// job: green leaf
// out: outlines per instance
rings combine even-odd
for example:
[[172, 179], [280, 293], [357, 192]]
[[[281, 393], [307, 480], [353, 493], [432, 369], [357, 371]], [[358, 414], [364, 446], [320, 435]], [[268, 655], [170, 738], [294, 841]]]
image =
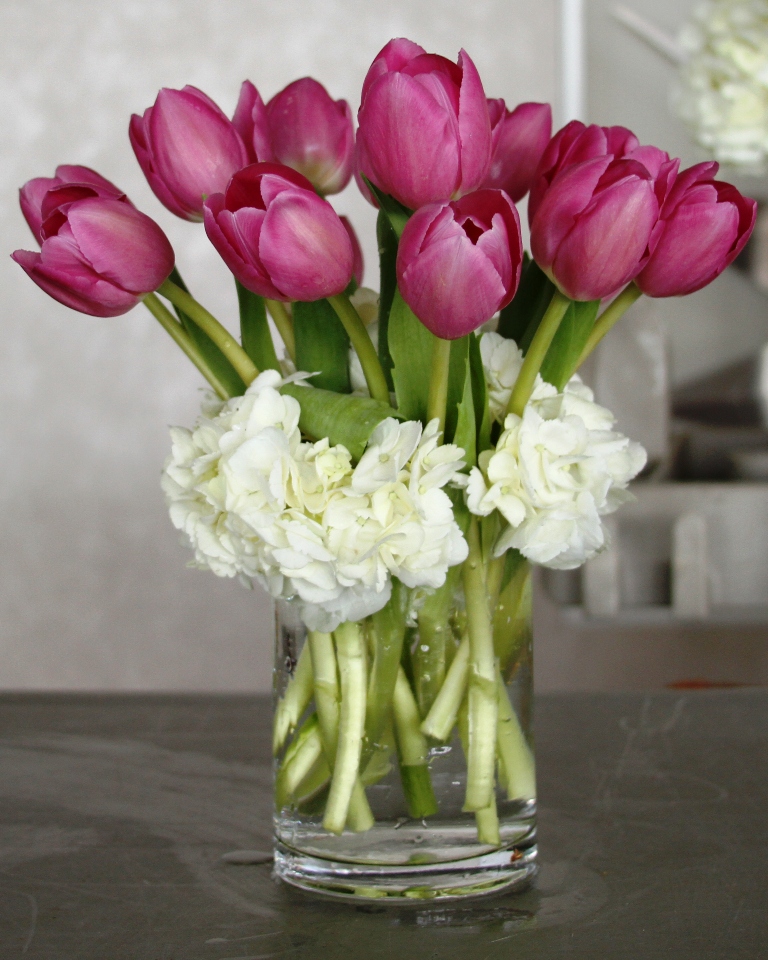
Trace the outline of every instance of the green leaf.
[[401, 236], [406, 223], [412, 214], [412, 211], [407, 208], [394, 198], [380, 190], [367, 179], [363, 175], [363, 180], [377, 200], [380, 208], [386, 215], [389, 220], [398, 239]]
[[468, 350], [464, 365], [465, 371], [462, 399], [459, 405], [457, 421], [453, 442], [464, 449], [466, 455], [465, 459], [468, 466], [473, 466], [476, 462], [477, 457], [476, 440], [477, 431], [474, 404], [471, 367]]
[[281, 370], [280, 365], [278, 361], [268, 323], [264, 299], [246, 288], [236, 280], [240, 317], [241, 343], [247, 354], [260, 370], [270, 369]]
[[497, 332], [506, 338], [514, 340], [525, 354], [555, 290], [555, 286], [533, 260], [529, 260], [523, 270], [520, 284], [514, 298], [501, 312]]
[[378, 350], [379, 358], [390, 391], [394, 390], [392, 379], [392, 371], [393, 363], [389, 347], [388, 335], [389, 317], [395, 293], [397, 289], [396, 264], [398, 245], [398, 238], [386, 214], [380, 209], [377, 219], [377, 236], [380, 266], [380, 291], [378, 321]]
[[452, 341], [450, 357], [446, 412], [445, 442], [454, 442], [460, 406], [464, 395], [470, 334], [466, 336]]
[[328, 437], [332, 445], [343, 444], [350, 452], [355, 462], [361, 457], [371, 433], [380, 421], [388, 417], [398, 417], [397, 413], [389, 406], [379, 401], [296, 384], [288, 384], [282, 387], [282, 392], [293, 397], [299, 402], [301, 409], [299, 425], [302, 432], [316, 439]]
[[319, 374], [311, 379], [312, 385], [321, 389], [343, 393], [351, 392], [349, 373], [349, 337], [332, 306], [325, 299], [312, 302], [294, 302], [293, 307], [293, 319], [296, 348], [296, 369]]
[[547, 352], [540, 371], [543, 379], [552, 384], [561, 391], [572, 374], [594, 325], [599, 307], [600, 300], [593, 301], [572, 301]]
[[389, 319], [388, 339], [390, 351], [394, 365], [392, 375], [399, 413], [407, 420], [420, 420], [425, 423], [427, 414], [430, 374], [435, 338], [418, 319], [403, 300], [400, 292], [396, 290]]
[[[245, 383], [219, 348], [194, 322], [187, 314], [174, 306], [173, 308], [184, 328], [217, 378], [231, 396], [239, 396], [245, 393]], [[175, 266], [168, 279], [185, 291], [190, 292]]]
[[469, 359], [472, 382], [474, 413], [475, 411], [477, 441], [476, 448], [478, 454], [491, 446], [491, 429], [492, 423], [487, 392], [487, 387], [480, 349], [479, 337], [471, 333], [469, 344]]

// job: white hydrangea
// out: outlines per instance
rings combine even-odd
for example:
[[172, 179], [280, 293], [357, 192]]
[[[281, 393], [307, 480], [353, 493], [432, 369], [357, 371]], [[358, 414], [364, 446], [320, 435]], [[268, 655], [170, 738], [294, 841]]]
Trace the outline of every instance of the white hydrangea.
[[[511, 394], [523, 363], [523, 354], [513, 339], [508, 339], [495, 332], [485, 332], [480, 339], [480, 351], [486, 378], [489, 406], [492, 419], [499, 422], [504, 421]], [[557, 392], [554, 387], [542, 380], [541, 376], [537, 375], [532, 396], [537, 399], [547, 395], [553, 395]]]
[[479, 467], [471, 471], [466, 495], [470, 512], [485, 517], [497, 509], [508, 523], [495, 548], [497, 556], [513, 546], [533, 562], [557, 569], [571, 569], [591, 558], [605, 545], [605, 533], [600, 519], [631, 497], [625, 488], [646, 463], [646, 454], [641, 446], [612, 429], [615, 420], [609, 410], [596, 404], [591, 390], [574, 376], [562, 393], [543, 391], [527, 404], [522, 418], [512, 414], [506, 417], [504, 429], [495, 449], [480, 454]]
[[739, 165], [757, 173], [763, 166], [768, 152], [768, 0], [710, 0], [697, 7], [691, 20], [682, 29], [679, 40], [686, 55], [673, 96], [673, 107], [689, 127], [695, 139], [719, 161]]
[[242, 397], [208, 407], [192, 430], [172, 429], [172, 451], [161, 479], [174, 525], [185, 534], [195, 552], [194, 565], [212, 570], [219, 575], [255, 577], [273, 596], [296, 600], [309, 628], [331, 630], [344, 620], [358, 620], [384, 607], [390, 596], [392, 575], [411, 587], [440, 587], [449, 567], [464, 560], [468, 548], [454, 519], [451, 501], [443, 489], [463, 468], [463, 451], [452, 445], [438, 446], [437, 421], [422, 430], [421, 424], [387, 419], [377, 426], [358, 465], [353, 467], [349, 451], [324, 439], [312, 444], [300, 439], [298, 402], [278, 392], [284, 381], [276, 371], [264, 371]]

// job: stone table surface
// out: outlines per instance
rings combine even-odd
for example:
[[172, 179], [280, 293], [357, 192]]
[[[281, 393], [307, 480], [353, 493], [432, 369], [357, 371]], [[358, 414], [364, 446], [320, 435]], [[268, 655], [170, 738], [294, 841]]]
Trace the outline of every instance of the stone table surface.
[[0, 695], [0, 959], [52, 960], [226, 960], [367, 958], [492, 960], [510, 958], [751, 960], [768, 957], [768, 691], [743, 690], [648, 694], [547, 695], [537, 698], [536, 728], [540, 792], [540, 873], [532, 889], [464, 907], [360, 908], [306, 897], [271, 879], [270, 865], [235, 865], [221, 858], [234, 849], [270, 849], [269, 704], [265, 698], [239, 696], [81, 695]]

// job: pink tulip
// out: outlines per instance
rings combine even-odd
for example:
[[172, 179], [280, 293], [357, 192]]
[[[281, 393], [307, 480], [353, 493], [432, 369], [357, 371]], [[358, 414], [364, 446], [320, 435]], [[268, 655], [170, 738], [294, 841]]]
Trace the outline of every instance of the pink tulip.
[[58, 206], [55, 214], [47, 217], [42, 223], [42, 246], [40, 254], [17, 249], [11, 256], [45, 292], [63, 304], [83, 313], [103, 317], [117, 316], [127, 312], [149, 293], [157, 289], [169, 275], [174, 265], [174, 254], [168, 239], [156, 223], [131, 205], [118, 199], [91, 197]]
[[42, 229], [44, 220], [53, 215], [57, 215], [75, 200], [97, 197], [110, 198], [129, 202], [125, 194], [116, 186], [88, 167], [73, 165], [61, 165], [56, 168], [55, 176], [51, 178], [40, 177], [30, 180], [20, 189], [19, 196], [21, 210], [38, 243], [43, 243]]
[[576, 163], [561, 171], [546, 192], [535, 214], [531, 228], [531, 251], [536, 262], [565, 295], [575, 300], [596, 300], [609, 296], [635, 277], [646, 262], [653, 229], [658, 217], [659, 205], [655, 192], [656, 182], [651, 172], [637, 160], [615, 159], [608, 155]]
[[458, 201], [431, 204], [421, 208], [408, 220], [400, 240], [396, 266], [399, 288], [404, 300], [427, 328], [442, 339], [456, 339], [478, 328], [513, 298], [519, 282], [523, 254], [518, 213], [507, 195], [501, 190], [483, 189], [466, 195]]
[[306, 77], [290, 84], [269, 102], [266, 108], [275, 160], [303, 173], [321, 195], [335, 194], [343, 190], [351, 178], [354, 158], [354, 135], [351, 111], [346, 100], [333, 101], [323, 86], [314, 79]]
[[528, 217], [530, 225], [547, 190], [559, 173], [570, 165], [603, 156], [609, 155], [619, 159], [629, 156], [640, 144], [632, 132], [621, 126], [608, 127], [590, 126], [574, 120], [557, 132], [545, 149], [531, 185], [528, 207]]
[[345, 216], [341, 216], [340, 219], [349, 237], [353, 251], [353, 266], [352, 275], [358, 286], [362, 285], [364, 270], [364, 260], [362, 248], [356, 233], [349, 219]]
[[154, 193], [171, 212], [185, 219], [196, 221], [202, 220], [204, 198], [212, 194], [223, 191], [233, 174], [249, 162], [247, 151], [240, 135], [234, 125], [211, 99], [194, 87], [186, 86], [182, 90], [162, 89], [158, 95], [154, 105], [146, 110], [143, 116], [133, 115], [129, 127], [130, 140], [139, 163]]
[[329, 203], [317, 195], [307, 179], [287, 166], [271, 163], [261, 163], [248, 166], [233, 176], [224, 194], [215, 194], [205, 201], [205, 228], [210, 240], [237, 279], [250, 290], [269, 299], [311, 301], [339, 294], [348, 286], [353, 273], [354, 251], [346, 228]]
[[735, 259], [746, 243], [754, 227], [757, 209], [755, 201], [741, 195], [735, 187], [713, 179], [719, 165], [713, 161], [698, 164], [682, 172], [674, 182], [661, 209], [653, 249], [649, 259], [634, 281], [644, 294], [654, 297], [682, 296], [700, 289], [716, 278]]
[[507, 110], [503, 99], [488, 100], [492, 132], [492, 149], [491, 162], [484, 186], [505, 190], [514, 202], [518, 202], [529, 191], [540, 160], [551, 136], [552, 114], [550, 104], [522, 103], [512, 111]]
[[396, 39], [387, 44], [375, 59], [364, 80], [357, 146], [359, 171], [384, 193], [391, 195], [410, 209], [459, 197], [482, 186], [490, 164], [491, 139], [490, 120], [482, 84], [474, 64], [462, 49], [456, 65], [442, 56], [426, 54], [423, 48], [404, 39]]

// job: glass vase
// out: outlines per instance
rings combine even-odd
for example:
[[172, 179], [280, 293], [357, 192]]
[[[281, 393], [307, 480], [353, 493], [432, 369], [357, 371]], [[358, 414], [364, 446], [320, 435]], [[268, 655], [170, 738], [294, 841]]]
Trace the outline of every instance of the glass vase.
[[[291, 601], [277, 604], [274, 683], [275, 703], [275, 870], [278, 877], [303, 890], [354, 900], [458, 899], [526, 886], [535, 871], [535, 776], [531, 722], [532, 697], [531, 587], [529, 565], [518, 556], [494, 561], [480, 571], [482, 588], [454, 567], [442, 589], [424, 599], [395, 582], [391, 600], [382, 611], [358, 623], [344, 623], [331, 634], [308, 631]], [[493, 654], [482, 662], [473, 633], [472, 608], [481, 610], [492, 633]]]

